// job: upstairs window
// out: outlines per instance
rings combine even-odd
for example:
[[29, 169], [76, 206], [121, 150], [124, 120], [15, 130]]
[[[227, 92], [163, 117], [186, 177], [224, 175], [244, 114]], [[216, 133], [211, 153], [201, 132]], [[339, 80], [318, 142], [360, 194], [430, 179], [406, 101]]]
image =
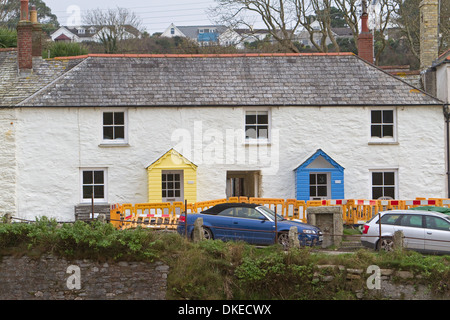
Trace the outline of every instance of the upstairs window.
[[370, 123], [371, 121], [370, 134], [371, 142], [396, 142], [396, 114], [395, 110], [391, 109], [379, 109], [377, 110], [371, 110], [370, 115]]
[[245, 133], [247, 141], [254, 140], [269, 140], [269, 111], [246, 111], [245, 118]]
[[103, 112], [103, 140], [106, 142], [124, 142], [126, 138], [125, 121], [126, 123], [126, 113], [122, 111], [123, 112]]

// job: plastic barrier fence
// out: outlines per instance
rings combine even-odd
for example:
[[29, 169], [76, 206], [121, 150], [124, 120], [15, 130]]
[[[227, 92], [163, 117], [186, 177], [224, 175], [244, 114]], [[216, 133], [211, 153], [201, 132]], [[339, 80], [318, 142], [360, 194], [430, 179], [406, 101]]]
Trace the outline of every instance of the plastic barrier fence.
[[136, 228], [138, 225], [145, 228], [166, 229], [175, 229], [180, 215], [186, 213], [199, 213], [219, 203], [252, 203], [266, 206], [285, 218], [291, 220], [298, 220], [307, 223], [307, 211], [308, 207], [326, 206], [342, 206], [343, 220], [345, 224], [353, 225], [358, 224], [363, 224], [381, 211], [400, 209], [408, 209], [423, 206], [437, 206], [450, 208], [450, 199], [444, 199], [432, 198], [428, 199], [422, 198], [417, 198], [413, 200], [372, 200], [358, 199], [326, 200], [303, 201], [292, 199], [264, 198], [233, 197], [228, 199], [219, 199], [188, 204], [183, 202], [163, 203], [119, 204], [112, 205], [110, 209], [110, 221], [116, 228], [121, 229]]

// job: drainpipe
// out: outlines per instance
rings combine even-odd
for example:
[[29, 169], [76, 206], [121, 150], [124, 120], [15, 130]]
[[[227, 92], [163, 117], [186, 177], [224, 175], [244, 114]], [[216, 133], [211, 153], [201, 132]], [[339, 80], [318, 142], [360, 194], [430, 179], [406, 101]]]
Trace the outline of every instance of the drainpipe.
[[449, 110], [449, 104], [444, 104], [443, 108], [446, 126], [446, 151], [447, 171], [447, 192], [448, 196], [446, 197], [450, 198], [450, 141], [449, 122], [450, 122], [449, 117], [450, 119]]

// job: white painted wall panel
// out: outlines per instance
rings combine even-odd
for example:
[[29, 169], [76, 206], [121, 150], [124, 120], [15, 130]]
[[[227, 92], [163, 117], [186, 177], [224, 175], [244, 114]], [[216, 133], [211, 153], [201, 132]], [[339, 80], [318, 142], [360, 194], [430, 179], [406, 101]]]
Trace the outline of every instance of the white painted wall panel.
[[[245, 145], [240, 140], [244, 132], [244, 108], [141, 108], [128, 108], [128, 126], [129, 146], [102, 147], [102, 113], [112, 108], [17, 108], [16, 140], [17, 150], [17, 213], [20, 217], [33, 219], [37, 215], [46, 215], [65, 221], [74, 220], [74, 206], [81, 202], [80, 168], [107, 168], [108, 194], [108, 203], [139, 203], [147, 201], [147, 180], [146, 167], [170, 149], [174, 148], [198, 166], [198, 201], [224, 198], [226, 190], [226, 170], [262, 170], [261, 197], [282, 198], [295, 198], [295, 180], [294, 169], [320, 148], [345, 168], [345, 198], [370, 198], [370, 168], [398, 168], [399, 178], [399, 198], [404, 199], [419, 197], [446, 197], [444, 121], [441, 107], [406, 107], [397, 109], [398, 143], [389, 145], [369, 145], [370, 109], [362, 107], [337, 108], [333, 107], [283, 107], [271, 109], [272, 139], [270, 145], [262, 147]], [[265, 155], [256, 160], [251, 154], [258, 150], [265, 151]]]

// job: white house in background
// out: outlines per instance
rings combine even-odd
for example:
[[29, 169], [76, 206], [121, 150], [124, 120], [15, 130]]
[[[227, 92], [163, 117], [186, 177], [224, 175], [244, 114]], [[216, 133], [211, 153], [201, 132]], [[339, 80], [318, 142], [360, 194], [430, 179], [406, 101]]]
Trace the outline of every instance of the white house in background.
[[161, 37], [184, 37], [190, 39], [203, 46], [213, 45], [228, 46], [234, 46], [239, 49], [244, 49], [245, 42], [252, 42], [266, 38], [270, 34], [267, 30], [261, 29], [234, 29], [221, 25], [184, 26], [176, 26], [175, 24], [171, 23], [169, 27], [161, 34]]
[[176, 37], [182, 37], [187, 38], [197, 43], [202, 46], [217, 45], [219, 44], [219, 39], [220, 35], [228, 29], [224, 26], [220, 25], [211, 25], [189, 26], [176, 26], [172, 23], [161, 35], [161, 37], [167, 37], [171, 38]]
[[[104, 33], [110, 33], [108, 27], [84, 25], [85, 26], [62, 26], [57, 30], [50, 35], [52, 41], [79, 42], [85, 42], [90, 41], [99, 42], [99, 34]], [[140, 32], [135, 28], [131, 26], [124, 26], [124, 30], [122, 39], [127, 39], [136, 38], [140, 37]]]

